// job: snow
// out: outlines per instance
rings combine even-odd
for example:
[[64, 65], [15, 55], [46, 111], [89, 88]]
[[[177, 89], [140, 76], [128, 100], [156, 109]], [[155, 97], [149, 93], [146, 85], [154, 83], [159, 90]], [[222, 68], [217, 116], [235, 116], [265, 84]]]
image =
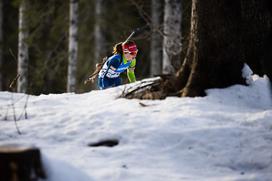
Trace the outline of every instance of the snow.
[[[169, 97], [164, 100], [129, 100], [118, 97], [126, 86], [122, 86], [101, 91], [92, 91], [88, 93], [80, 94], [66, 93], [35, 96], [8, 92], [0, 92], [0, 144], [14, 144], [35, 145], [41, 149], [44, 166], [48, 177], [46, 181], [171, 181], [190, 181], [195, 180], [208, 181], [254, 181], [267, 181], [272, 179], [272, 104], [268, 78], [252, 75], [246, 67], [243, 72], [251, 81], [249, 86], [235, 85], [225, 89], [213, 89], [207, 90], [208, 97], [185, 98]], [[119, 139], [119, 145], [112, 147], [91, 147], [87, 145], [105, 139]], [[18, 135], [14, 122], [14, 114], [18, 118], [17, 124], [22, 134]], [[27, 119], [23, 116], [26, 111]]]

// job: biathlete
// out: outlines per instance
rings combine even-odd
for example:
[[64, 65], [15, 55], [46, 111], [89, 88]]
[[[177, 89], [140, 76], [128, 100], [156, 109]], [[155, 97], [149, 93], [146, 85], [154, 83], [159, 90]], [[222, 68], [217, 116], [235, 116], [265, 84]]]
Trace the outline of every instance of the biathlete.
[[121, 79], [120, 74], [125, 71], [127, 71], [127, 76], [130, 83], [135, 82], [136, 80], [135, 74], [134, 72], [136, 64], [136, 57], [138, 50], [136, 44], [132, 41], [128, 41], [128, 42], [116, 44], [113, 49], [113, 55], [107, 59], [107, 60], [104, 64], [98, 75], [98, 85], [100, 89], [104, 89], [121, 85]]

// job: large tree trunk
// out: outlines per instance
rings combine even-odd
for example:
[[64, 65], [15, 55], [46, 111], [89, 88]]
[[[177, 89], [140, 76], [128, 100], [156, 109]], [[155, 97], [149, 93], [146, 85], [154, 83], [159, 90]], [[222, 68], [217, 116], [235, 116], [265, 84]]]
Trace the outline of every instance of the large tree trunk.
[[205, 95], [205, 89], [212, 88], [221, 88], [236, 84], [243, 84], [244, 82], [241, 71], [243, 67], [243, 62], [241, 58], [240, 28], [241, 16], [240, 1], [219, 0], [193, 0], [192, 3], [191, 37], [188, 49], [186, 60], [177, 75], [179, 82], [179, 91], [181, 88], [181, 96], [201, 96]]
[[181, 62], [181, 56], [180, 58], [181, 50], [181, 44], [182, 40], [181, 29], [181, 1], [179, 0], [165, 0], [164, 11], [164, 28], [163, 49], [163, 73], [166, 74], [173, 74], [179, 69]]
[[76, 88], [76, 76], [77, 64], [78, 44], [78, 0], [70, 0], [70, 19], [69, 38], [69, 56], [68, 73], [67, 92], [75, 92]]
[[0, 0], [0, 91], [4, 90], [3, 89], [3, 69], [2, 71], [3, 67], [3, 0]]
[[20, 77], [19, 78], [17, 82], [17, 92], [27, 93], [28, 81], [28, 63], [29, 59], [28, 50], [28, 43], [27, 45], [28, 33], [27, 17], [26, 13], [27, 11], [28, 0], [22, 0], [19, 9], [19, 35], [18, 40], [19, 38], [18, 47], [18, 73]]
[[161, 27], [162, 21], [162, 15], [163, 15], [162, 11], [163, 5], [162, 1], [152, 0], [152, 25], [152, 31], [150, 56], [151, 60], [150, 71], [151, 76], [162, 74], [162, 31], [160, 27]]

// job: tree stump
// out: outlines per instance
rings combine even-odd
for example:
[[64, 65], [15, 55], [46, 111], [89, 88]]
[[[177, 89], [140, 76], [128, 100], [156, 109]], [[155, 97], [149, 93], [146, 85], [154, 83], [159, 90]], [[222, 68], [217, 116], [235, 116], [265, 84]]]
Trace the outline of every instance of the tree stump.
[[0, 147], [0, 181], [32, 181], [37, 180], [40, 178], [45, 179], [46, 177], [45, 173], [43, 169], [41, 160], [41, 156], [39, 148], [31, 146], [13, 145], [3, 145], [1, 146]]

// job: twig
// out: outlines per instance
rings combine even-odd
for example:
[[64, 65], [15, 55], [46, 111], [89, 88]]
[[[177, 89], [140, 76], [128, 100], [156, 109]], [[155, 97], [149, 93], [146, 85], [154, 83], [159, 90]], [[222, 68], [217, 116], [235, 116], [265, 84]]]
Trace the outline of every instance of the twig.
[[16, 57], [14, 53], [10, 47], [9, 50], [9, 51], [11, 55], [16, 62], [18, 62]]
[[147, 105], [141, 102], [139, 102], [140, 106], [144, 107], [148, 107], [150, 105]]
[[17, 83], [17, 81], [20, 76], [20, 74], [17, 74], [15, 78], [14, 78], [9, 86], [9, 88], [11, 91], [14, 85], [16, 81]]
[[139, 4], [140, 3], [138, 3], [134, 0], [130, 0], [131, 3], [135, 6], [139, 13], [139, 14], [150, 27], [151, 27], [151, 18], [143, 9]]
[[21, 133], [17, 124], [17, 120], [15, 106], [13, 103], [14, 97], [13, 99], [13, 94], [11, 94], [12, 96], [12, 102], [11, 106], [12, 104], [13, 115], [15, 126], [18, 134], [20, 135], [23, 133]]
[[23, 111], [19, 117], [18, 120], [20, 120], [24, 113], [24, 115], [25, 119], [28, 119], [27, 112], [27, 104], [28, 106], [29, 95], [27, 95], [26, 100]]
[[136, 8], [139, 13], [139, 14], [144, 20], [150, 28], [152, 32], [158, 32], [163, 38], [163, 36], [167, 36], [163, 31], [163, 25], [154, 27], [152, 24], [152, 20], [150, 19], [152, 19], [148, 13], [143, 9], [144, 8], [140, 6], [139, 3], [138, 3], [134, 0], [130, 0], [130, 1]]
[[[17, 123], [17, 122], [22, 116], [24, 112], [25, 118], [26, 120], [27, 118], [27, 113], [26, 108], [27, 110], [27, 105], [29, 97], [29, 95], [28, 95], [25, 103], [23, 112], [21, 112], [23, 113], [19, 116], [18, 120], [16, 115], [15, 103], [21, 99], [21, 98], [15, 102], [14, 99], [14, 95], [15, 94], [11, 93], [11, 101], [12, 101], [10, 105], [7, 105], [7, 109], [6, 114], [4, 118], [4, 120], [7, 120], [8, 118], [9, 107], [11, 107], [13, 112], [13, 117], [15, 126], [18, 133], [20, 135], [22, 134]], [[9, 90], [12, 91], [12, 89], [16, 83], [20, 76], [20, 74], [17, 74], [15, 78], [12, 81], [9, 86]], [[14, 60], [17, 62], [17, 59], [15, 55], [12, 50], [13, 49], [9, 49], [9, 51]]]
[[[16, 76], [12, 81], [9, 86], [9, 87], [10, 92], [17, 81], [20, 76], [20, 74], [17, 74]], [[9, 52], [16, 63], [18, 62], [16, 57], [13, 51], [11, 51], [13, 50], [9, 48]]]

